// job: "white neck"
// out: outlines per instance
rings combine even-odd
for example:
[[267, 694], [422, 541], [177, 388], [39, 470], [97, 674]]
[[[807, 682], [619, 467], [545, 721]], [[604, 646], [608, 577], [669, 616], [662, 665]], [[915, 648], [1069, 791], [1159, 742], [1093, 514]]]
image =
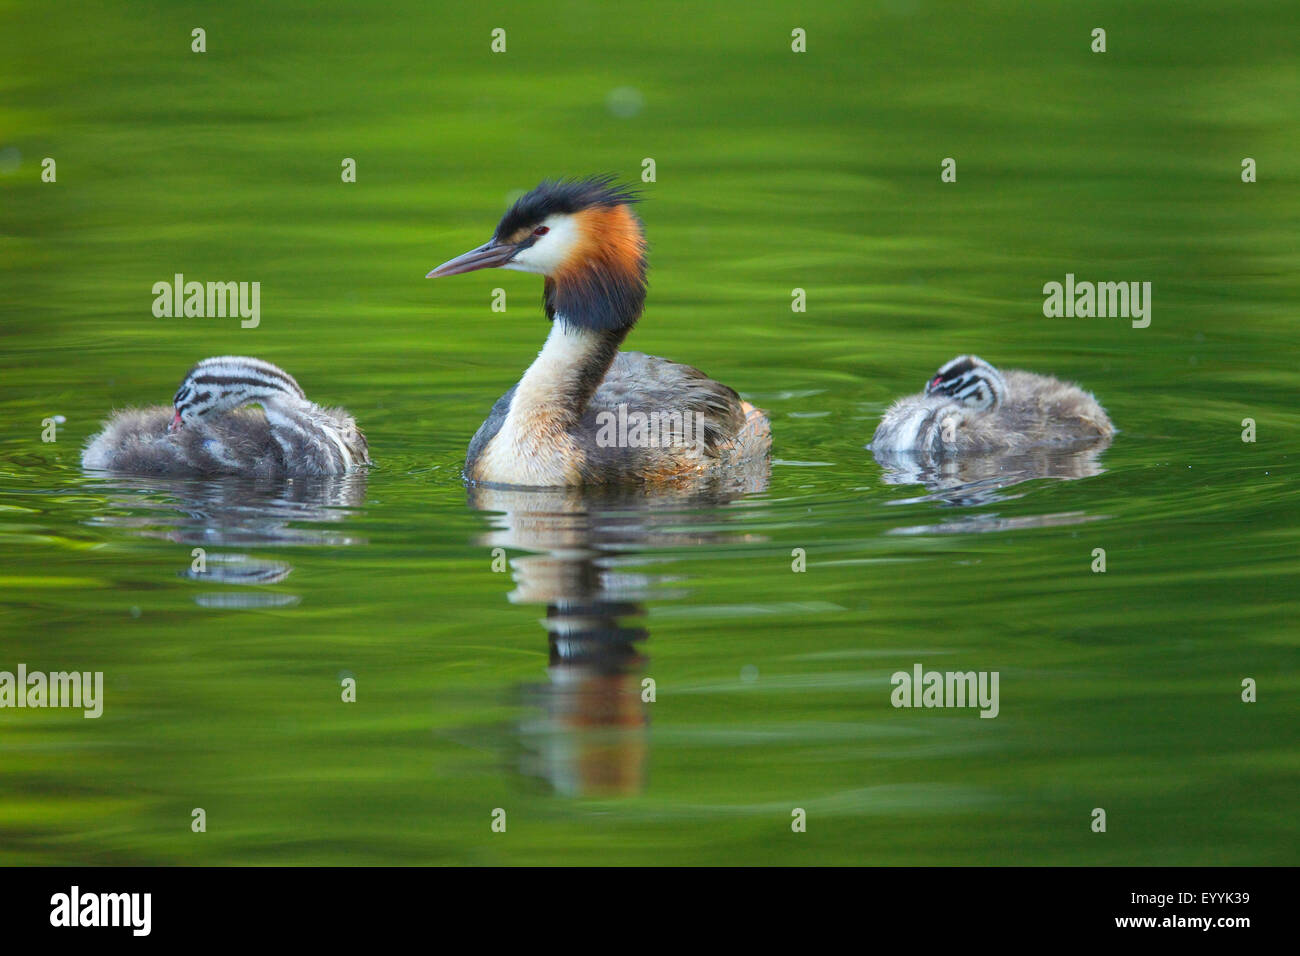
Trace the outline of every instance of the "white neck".
[[558, 314], [543, 348], [517, 384], [508, 413], [495, 437], [484, 450], [473, 477], [486, 481], [524, 485], [551, 486], [577, 483], [581, 455], [571, 431], [617, 350], [617, 340], [607, 333], [570, 328]]
[[[512, 408], [545, 407], [565, 403], [575, 387], [582, 373], [596, 360], [604, 342], [601, 333], [569, 327], [562, 317], [557, 315], [543, 347], [519, 381]], [[582, 409], [567, 409], [579, 414]]]

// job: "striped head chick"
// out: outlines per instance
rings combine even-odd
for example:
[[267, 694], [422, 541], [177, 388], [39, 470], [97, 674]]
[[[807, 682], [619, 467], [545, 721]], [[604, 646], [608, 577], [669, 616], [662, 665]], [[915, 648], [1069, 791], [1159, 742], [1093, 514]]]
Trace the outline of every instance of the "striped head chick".
[[1006, 398], [1007, 390], [1003, 376], [995, 367], [976, 356], [962, 355], [949, 361], [927, 382], [924, 393], [928, 396], [948, 396], [967, 409], [979, 411], [988, 411], [998, 408]]
[[273, 439], [283, 455], [285, 474], [338, 474], [356, 465], [369, 465], [368, 444], [352, 416], [340, 409], [325, 409], [311, 402], [293, 377], [273, 364], [253, 357], [221, 356], [202, 360], [188, 372], [173, 397], [174, 414], [168, 432], [174, 434], [220, 421], [227, 428], [237, 420], [224, 417], [247, 405], [261, 405]]
[[301, 388], [293, 377], [271, 363], [251, 357], [221, 356], [201, 360], [184, 377], [173, 398], [174, 416], [168, 430], [173, 433], [185, 427], [193, 427], [205, 419], [226, 413], [250, 404], [274, 404], [294, 408], [309, 405]]

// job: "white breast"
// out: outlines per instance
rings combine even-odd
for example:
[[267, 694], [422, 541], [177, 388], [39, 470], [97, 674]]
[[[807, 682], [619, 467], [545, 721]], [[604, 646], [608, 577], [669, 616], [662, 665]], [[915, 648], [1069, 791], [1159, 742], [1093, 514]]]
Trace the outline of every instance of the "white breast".
[[570, 384], [590, 360], [590, 356], [599, 346], [599, 337], [590, 331], [571, 329], [557, 316], [544, 346], [516, 387], [509, 411], [498, 432], [489, 442], [475, 463], [472, 478], [495, 483], [540, 486], [558, 486], [579, 484], [581, 454], [565, 425], [573, 410], [562, 405]]

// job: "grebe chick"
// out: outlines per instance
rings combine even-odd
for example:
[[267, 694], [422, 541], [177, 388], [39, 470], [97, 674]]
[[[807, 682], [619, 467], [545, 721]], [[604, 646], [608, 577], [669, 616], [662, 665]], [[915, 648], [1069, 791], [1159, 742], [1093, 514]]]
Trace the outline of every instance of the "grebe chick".
[[886, 412], [869, 446], [874, 451], [915, 451], [949, 453], [1009, 450], [1110, 439], [1115, 430], [1106, 413], [1090, 392], [1052, 377], [1012, 369], [1004, 373], [976, 356], [964, 355], [947, 362], [928, 382], [922, 394], [900, 398]]
[[542, 183], [511, 206], [487, 243], [430, 271], [429, 278], [455, 275], [493, 266], [544, 275], [544, 311], [552, 326], [544, 347], [518, 383], [499, 399], [469, 445], [464, 474], [469, 481], [514, 486], [548, 487], [619, 483], [680, 484], [737, 473], [767, 471], [771, 439], [768, 418], [731, 389], [693, 368], [637, 352], [620, 352], [619, 347], [642, 313], [646, 292], [645, 242], [641, 223], [630, 207], [636, 196], [609, 177]]
[[[323, 408], [307, 400], [299, 384], [287, 373], [269, 362], [249, 357], [224, 356], [205, 359], [190, 369], [175, 394], [172, 407], [155, 406], [118, 412], [88, 444], [82, 456], [83, 467], [135, 474], [198, 477], [229, 475], [268, 477], [341, 475], [355, 466], [370, 464], [366, 439], [346, 410]], [[261, 405], [261, 411], [243, 407], [252, 404]]]

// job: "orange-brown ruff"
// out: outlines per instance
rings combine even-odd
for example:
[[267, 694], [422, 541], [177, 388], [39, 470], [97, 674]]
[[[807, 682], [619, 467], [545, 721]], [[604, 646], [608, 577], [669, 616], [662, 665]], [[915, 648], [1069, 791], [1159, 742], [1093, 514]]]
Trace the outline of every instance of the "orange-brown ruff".
[[767, 417], [732, 390], [691, 367], [618, 348], [642, 313], [646, 290], [645, 241], [640, 221], [630, 208], [636, 197], [607, 178], [544, 183], [520, 199], [506, 214], [489, 242], [432, 270], [430, 277], [453, 275], [490, 266], [544, 275], [544, 309], [553, 326], [544, 347], [518, 383], [499, 399], [469, 445], [465, 468], [468, 480], [503, 485], [546, 487], [620, 483], [684, 485], [733, 478], [746, 482], [768, 470], [771, 435]]
[[577, 226], [578, 242], [554, 274], [546, 279], [548, 283], [580, 284], [604, 273], [621, 276], [622, 281], [636, 281], [638, 275], [643, 272], [646, 246], [640, 222], [627, 205], [589, 207], [573, 215]]

